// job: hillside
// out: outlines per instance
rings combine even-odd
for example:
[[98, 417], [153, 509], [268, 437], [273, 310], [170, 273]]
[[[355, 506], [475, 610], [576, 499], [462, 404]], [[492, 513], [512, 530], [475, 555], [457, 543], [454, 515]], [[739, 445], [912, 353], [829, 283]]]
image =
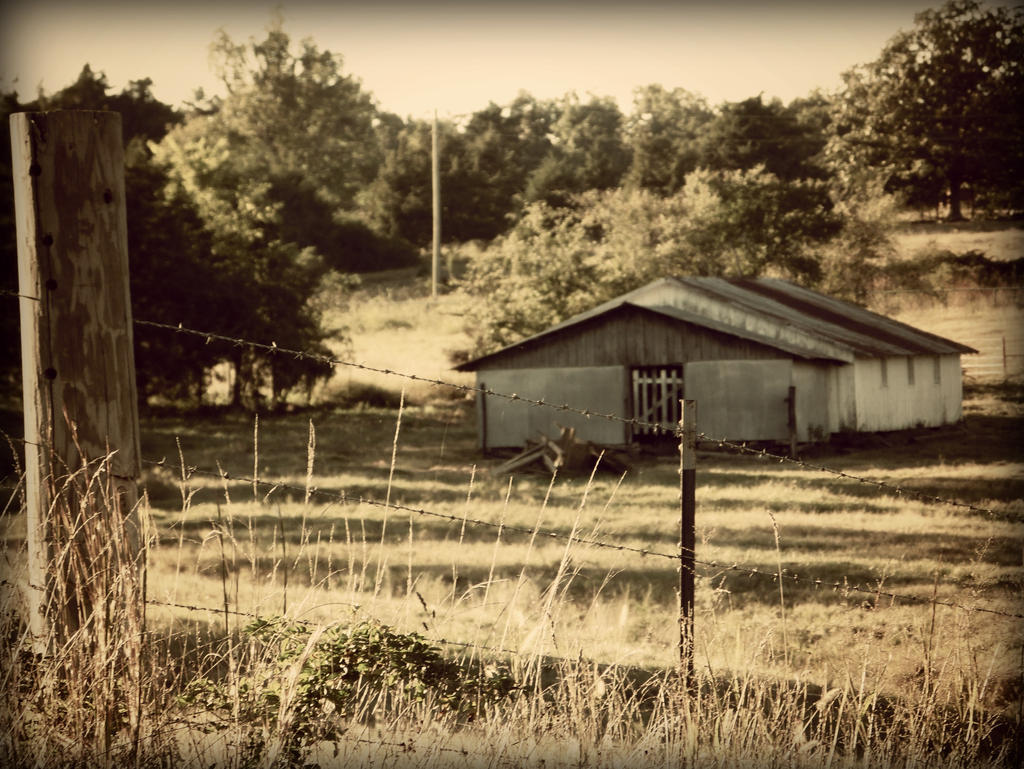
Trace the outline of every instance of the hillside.
[[928, 248], [945, 249], [959, 254], [977, 250], [994, 261], [1009, 261], [1024, 257], [1024, 226], [1021, 222], [987, 221], [970, 221], [957, 223], [937, 222], [907, 222], [901, 225], [895, 236], [896, 244], [902, 258], [911, 258], [917, 253]]
[[[347, 330], [349, 345], [336, 343], [333, 348], [338, 355], [367, 366], [469, 384], [472, 376], [451, 371], [450, 353], [467, 349], [471, 340], [464, 327], [463, 314], [470, 299], [458, 291], [444, 293], [435, 300], [430, 297], [429, 278], [409, 269], [364, 277], [363, 285], [327, 314], [329, 325]], [[965, 372], [971, 381], [990, 381], [1024, 373], [1024, 299], [1020, 287], [986, 291], [962, 291], [938, 297], [896, 292], [877, 297], [870, 308], [906, 323], [979, 349], [979, 355], [964, 357]], [[900, 257], [910, 259], [923, 252], [947, 250], [959, 253], [975, 250], [994, 260], [1007, 261], [1024, 257], [1024, 228], [1000, 222], [928, 223], [913, 222], [903, 225], [895, 238]], [[336, 374], [323, 393], [328, 397], [352, 395], [369, 385], [398, 393], [405, 386], [408, 396], [418, 400], [429, 396], [434, 388], [389, 375], [347, 367]]]
[[[964, 356], [963, 365], [968, 381], [993, 381], [1024, 374], [1024, 292], [1021, 285], [986, 291], [955, 290], [938, 297], [896, 292], [875, 298], [871, 308], [924, 330], [952, 339], [977, 349], [980, 354]], [[903, 224], [895, 238], [900, 257], [909, 260], [920, 254], [945, 250], [960, 254], [975, 251], [994, 261], [1011, 261], [1024, 258], [1024, 229], [1019, 222], [979, 221], [955, 223], [935, 222], [916, 222]]]

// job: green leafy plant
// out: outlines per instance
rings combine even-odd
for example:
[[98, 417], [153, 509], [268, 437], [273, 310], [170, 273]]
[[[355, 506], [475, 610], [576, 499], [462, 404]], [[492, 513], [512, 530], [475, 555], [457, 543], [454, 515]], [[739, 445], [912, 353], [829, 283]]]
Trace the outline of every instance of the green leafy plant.
[[493, 666], [477, 670], [446, 657], [417, 633], [404, 634], [372, 619], [349, 627], [318, 628], [278, 618], [258, 619], [249, 624], [242, 633], [249, 638], [250, 659], [235, 683], [202, 678], [192, 681], [182, 696], [182, 704], [208, 711], [212, 730], [234, 723], [231, 716], [254, 725], [262, 724], [270, 740], [252, 744], [252, 750], [263, 752], [277, 740], [291, 758], [318, 741], [335, 739], [344, 731], [347, 720], [393, 713], [408, 705], [428, 705], [434, 713], [469, 719], [506, 698], [517, 688], [508, 670]]

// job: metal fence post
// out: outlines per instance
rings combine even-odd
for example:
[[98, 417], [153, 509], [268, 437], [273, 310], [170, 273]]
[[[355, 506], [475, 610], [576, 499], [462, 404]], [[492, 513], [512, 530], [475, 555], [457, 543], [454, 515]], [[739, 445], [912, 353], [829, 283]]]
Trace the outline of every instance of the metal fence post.
[[695, 589], [694, 584], [695, 546], [695, 483], [696, 461], [696, 400], [682, 400], [681, 404], [680, 471], [681, 496], [680, 551], [680, 668], [684, 681], [689, 685], [693, 672], [694, 623], [693, 618]]

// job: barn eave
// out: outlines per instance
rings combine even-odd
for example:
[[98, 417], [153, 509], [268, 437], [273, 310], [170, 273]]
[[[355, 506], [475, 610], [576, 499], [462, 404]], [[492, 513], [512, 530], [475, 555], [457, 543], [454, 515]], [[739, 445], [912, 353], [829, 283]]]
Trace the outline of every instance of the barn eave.
[[775, 338], [705, 318], [696, 314], [671, 306], [646, 306], [627, 301], [624, 297], [604, 304], [568, 319], [545, 330], [496, 351], [463, 363], [454, 368], [458, 371], [474, 371], [490, 365], [501, 359], [543, 344], [580, 326], [617, 313], [630, 311], [651, 314], [677, 322], [681, 330], [686, 326], [696, 326], [732, 337], [760, 344], [778, 350], [786, 355], [806, 360], [815, 360], [848, 363], [854, 360], [852, 352], [836, 349], [833, 344], [827, 347], [798, 345], [784, 339]]

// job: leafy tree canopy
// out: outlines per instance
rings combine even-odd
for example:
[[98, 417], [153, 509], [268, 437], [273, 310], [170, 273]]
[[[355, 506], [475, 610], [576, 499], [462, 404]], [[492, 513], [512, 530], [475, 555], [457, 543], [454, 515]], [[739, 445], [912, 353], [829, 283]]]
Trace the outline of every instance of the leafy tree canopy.
[[[441, 189], [442, 240], [449, 243], [480, 239], [488, 240], [506, 231], [520, 206], [530, 173], [552, 149], [551, 128], [556, 115], [554, 105], [523, 93], [506, 106], [492, 104], [470, 116], [464, 126], [445, 120], [438, 122], [439, 170]], [[423, 120], [403, 121], [392, 115], [378, 124], [384, 158], [376, 178], [358, 198], [365, 217], [380, 233], [424, 247], [430, 242], [432, 230], [431, 156], [432, 150], [431, 123]]]
[[211, 99], [190, 114], [186, 124], [167, 137], [158, 151], [177, 181], [193, 196], [211, 227], [234, 226], [239, 237], [292, 244], [318, 252], [329, 268], [344, 271], [365, 271], [413, 264], [416, 253], [406, 244], [382, 238], [366, 224], [355, 200], [375, 175], [381, 158], [378, 114], [371, 97], [354, 78], [343, 73], [341, 58], [304, 40], [296, 51], [278, 19], [271, 25], [264, 40], [238, 44], [221, 32], [212, 48], [215, 67], [226, 87], [227, 97]]
[[695, 170], [699, 161], [698, 142], [714, 116], [704, 99], [679, 88], [670, 91], [656, 84], [634, 90], [633, 111], [626, 122], [626, 133], [632, 156], [631, 165], [624, 183], [628, 186], [648, 189], [663, 195], [673, 194], [681, 188], [686, 175]]
[[279, 19], [272, 24], [264, 40], [239, 45], [221, 30], [212, 48], [214, 65], [229, 94], [218, 102], [207, 127], [209, 131], [227, 138], [234, 161], [252, 175], [267, 179], [293, 175], [301, 177], [331, 206], [351, 210], [356, 192], [373, 178], [380, 158], [374, 126], [376, 110], [371, 97], [356, 79], [343, 73], [341, 56], [319, 50], [311, 40], [303, 41], [295, 53]]
[[615, 101], [609, 97], [591, 97], [588, 102], [582, 102], [576, 94], [568, 94], [558, 106], [558, 116], [551, 128], [552, 148], [530, 175], [524, 195], [525, 202], [544, 201], [554, 205], [565, 205], [572, 195], [591, 190], [611, 189], [619, 185], [630, 164], [630, 151], [624, 140], [623, 129], [624, 118]]
[[701, 168], [688, 176], [681, 191], [665, 198], [643, 189], [592, 190], [572, 199], [572, 206], [553, 206], [541, 200], [528, 206], [516, 226], [472, 263], [463, 287], [481, 300], [467, 323], [478, 353], [487, 352], [537, 332], [567, 317], [664, 275], [751, 276], [774, 274], [813, 283], [821, 277], [814, 249], [837, 236], [843, 224], [833, 210], [822, 181], [783, 182], [760, 166], [748, 171], [712, 171]]
[[698, 166], [713, 170], [749, 170], [759, 165], [779, 178], [787, 181], [811, 178], [823, 178], [827, 175], [814, 161], [826, 143], [820, 128], [820, 114], [815, 114], [812, 103], [799, 101], [787, 108], [777, 99], [765, 103], [760, 95], [739, 102], [723, 104], [715, 117], [704, 126], [699, 138], [699, 152], [696, 162]]
[[1004, 189], [1019, 182], [1024, 165], [1024, 113], [1021, 106], [1024, 86], [1024, 13], [1020, 8], [984, 7], [974, 0], [952, 0], [939, 8], [917, 14], [914, 28], [893, 37], [875, 61], [856, 67], [844, 74], [844, 87], [834, 102], [834, 136], [829, 150], [833, 161], [840, 168], [874, 167], [883, 170], [889, 190], [908, 190], [911, 201], [937, 203], [940, 196], [948, 194], [950, 220], [962, 219], [962, 191], [964, 187]]

